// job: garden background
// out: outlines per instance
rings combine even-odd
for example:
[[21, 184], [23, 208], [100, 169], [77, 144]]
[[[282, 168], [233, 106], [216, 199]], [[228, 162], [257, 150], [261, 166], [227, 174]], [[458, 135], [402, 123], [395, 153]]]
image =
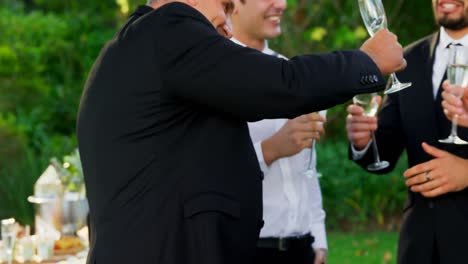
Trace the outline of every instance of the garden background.
[[[0, 0], [0, 219], [13, 216], [23, 224], [32, 224], [34, 211], [26, 199], [32, 192], [34, 183], [53, 157], [61, 158], [76, 149], [75, 121], [80, 97], [87, 74], [102, 46], [110, 39], [132, 10], [145, 1], [129, 0]], [[324, 176], [320, 179], [324, 200], [330, 244], [330, 263], [395, 263], [397, 233], [406, 192], [401, 174], [406, 166], [406, 157], [402, 158], [396, 170], [386, 175], [373, 175], [366, 173], [347, 159], [347, 143], [344, 125], [346, 113], [346, 104], [332, 108], [328, 113], [327, 134], [318, 145], [318, 169]], [[270, 42], [271, 47], [288, 56], [304, 53], [317, 53], [358, 47], [368, 36], [360, 18], [357, 0], [288, 0], [288, 8], [283, 19], [283, 36]], [[435, 30], [430, 0], [384, 0], [390, 29], [398, 35], [401, 43], [405, 45]]]

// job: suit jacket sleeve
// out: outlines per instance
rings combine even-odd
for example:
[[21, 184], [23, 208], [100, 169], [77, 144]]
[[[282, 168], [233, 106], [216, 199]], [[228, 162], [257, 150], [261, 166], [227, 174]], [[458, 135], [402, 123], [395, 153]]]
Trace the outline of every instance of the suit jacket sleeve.
[[[288, 61], [264, 54], [253, 49], [242, 47], [219, 35], [212, 25], [197, 11], [187, 5], [178, 3], [164, 9], [161, 13], [157, 35], [161, 37], [156, 41], [157, 57], [163, 80], [164, 93], [188, 102], [229, 114], [243, 120], [254, 121], [267, 118], [294, 117], [304, 113], [325, 109], [348, 100], [355, 94], [378, 91], [384, 88], [384, 80], [375, 64], [367, 55], [358, 50], [337, 52], [329, 54], [296, 56]], [[377, 80], [363, 85], [362, 78], [367, 76], [370, 81]]]
[[[376, 132], [376, 139], [381, 160], [387, 160], [391, 165], [385, 170], [373, 172], [373, 173], [380, 174], [386, 173], [394, 169], [404, 149], [405, 140], [399, 111], [399, 101], [398, 94], [391, 94], [386, 97], [382, 108], [378, 115], [378, 129]], [[371, 146], [364, 156], [355, 162], [364, 168], [368, 165], [374, 162], [373, 150]], [[351, 148], [349, 151], [351, 159]]]

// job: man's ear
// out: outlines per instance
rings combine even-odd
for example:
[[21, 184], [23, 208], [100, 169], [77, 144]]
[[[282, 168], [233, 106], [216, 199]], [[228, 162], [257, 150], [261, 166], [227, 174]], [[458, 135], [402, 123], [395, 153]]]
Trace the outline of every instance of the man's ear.
[[193, 7], [197, 6], [198, 2], [198, 0], [186, 0], [186, 1], [189, 5]]

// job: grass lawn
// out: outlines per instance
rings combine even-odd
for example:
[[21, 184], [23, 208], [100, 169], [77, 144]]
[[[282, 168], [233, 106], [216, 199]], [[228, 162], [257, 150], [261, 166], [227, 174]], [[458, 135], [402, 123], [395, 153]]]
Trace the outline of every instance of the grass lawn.
[[358, 234], [340, 233], [332, 233], [328, 234], [329, 251], [328, 262], [330, 264], [385, 264], [396, 263], [396, 255], [397, 249], [398, 233], [394, 232], [380, 232], [378, 233], [362, 233]]

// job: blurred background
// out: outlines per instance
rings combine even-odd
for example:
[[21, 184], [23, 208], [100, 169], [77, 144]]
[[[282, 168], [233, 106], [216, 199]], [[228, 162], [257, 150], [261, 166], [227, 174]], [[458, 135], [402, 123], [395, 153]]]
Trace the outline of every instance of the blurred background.
[[[0, 0], [0, 219], [15, 217], [22, 225], [34, 223], [33, 206], [26, 200], [33, 192], [33, 185], [54, 157], [61, 163], [77, 148], [75, 132], [76, 115], [83, 86], [88, 72], [101, 48], [113, 35], [137, 5], [144, 4], [145, 0]], [[397, 235], [406, 191], [401, 174], [407, 165], [404, 156], [394, 172], [379, 176], [368, 174], [348, 160], [344, 121], [346, 104], [331, 109], [328, 113], [327, 134], [318, 145], [318, 170], [324, 175], [320, 179], [327, 216], [327, 228], [329, 233], [330, 263], [395, 263]], [[283, 22], [283, 36], [269, 43], [272, 48], [288, 56], [304, 53], [318, 53], [359, 47], [368, 35], [362, 23], [356, 0], [288, 0], [288, 7]], [[390, 29], [399, 36], [400, 41], [404, 46], [435, 30], [430, 0], [384, 0]]]

